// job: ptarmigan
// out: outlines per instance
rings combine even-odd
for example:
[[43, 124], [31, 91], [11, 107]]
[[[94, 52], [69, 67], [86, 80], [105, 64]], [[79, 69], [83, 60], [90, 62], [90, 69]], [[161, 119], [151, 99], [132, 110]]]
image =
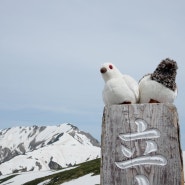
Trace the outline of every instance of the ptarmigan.
[[141, 79], [139, 83], [140, 99], [140, 103], [173, 103], [177, 95], [177, 86], [175, 81], [178, 67], [177, 68], [177, 63], [173, 60], [167, 58], [161, 61], [161, 62], [153, 73], [145, 76]]
[[105, 105], [122, 104], [126, 104], [137, 103], [139, 99], [139, 91], [138, 84], [133, 78], [128, 75], [124, 75], [111, 63], [106, 63], [104, 64], [103, 64], [100, 70], [100, 71], [105, 82], [105, 85], [103, 91], [103, 100]]

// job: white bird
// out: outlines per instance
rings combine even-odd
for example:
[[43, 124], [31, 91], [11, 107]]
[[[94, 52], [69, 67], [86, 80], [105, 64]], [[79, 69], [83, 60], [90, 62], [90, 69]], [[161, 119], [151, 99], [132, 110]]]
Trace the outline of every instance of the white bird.
[[152, 74], [145, 75], [140, 81], [139, 83], [140, 99], [140, 103], [173, 103], [177, 95], [177, 86], [175, 82], [176, 76], [176, 72], [178, 68], [176, 63], [175, 61], [168, 58], [166, 59], [161, 61], [161, 62], [156, 69]]
[[139, 99], [139, 91], [138, 84], [133, 78], [128, 75], [124, 75], [111, 63], [106, 63], [104, 64], [103, 64], [100, 70], [100, 71], [105, 82], [104, 88], [103, 91], [103, 100], [105, 105], [122, 104], [126, 104], [137, 103]]

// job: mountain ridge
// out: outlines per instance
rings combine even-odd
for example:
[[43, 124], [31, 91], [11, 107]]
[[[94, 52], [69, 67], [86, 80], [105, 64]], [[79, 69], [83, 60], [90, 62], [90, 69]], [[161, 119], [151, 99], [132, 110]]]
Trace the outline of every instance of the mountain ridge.
[[57, 126], [39, 126], [41, 127], [35, 125], [30, 127], [14, 127], [6, 129], [0, 130], [0, 174], [8, 174], [26, 171], [51, 170], [54, 170], [75, 165], [76, 164], [80, 163], [100, 157], [100, 146], [99, 142], [88, 133], [81, 131], [75, 126], [69, 123], [64, 123]]

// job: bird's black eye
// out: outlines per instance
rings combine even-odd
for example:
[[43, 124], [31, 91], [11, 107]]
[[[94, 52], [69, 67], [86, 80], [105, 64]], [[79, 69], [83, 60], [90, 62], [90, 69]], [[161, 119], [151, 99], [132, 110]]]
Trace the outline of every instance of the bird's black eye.
[[110, 67], [108, 68], [113, 69], [113, 66], [111, 65], [108, 66]]

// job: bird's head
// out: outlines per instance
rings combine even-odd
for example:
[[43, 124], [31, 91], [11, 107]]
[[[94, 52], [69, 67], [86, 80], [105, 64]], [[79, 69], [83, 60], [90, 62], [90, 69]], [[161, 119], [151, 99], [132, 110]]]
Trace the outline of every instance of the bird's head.
[[156, 81], [160, 83], [174, 91], [175, 91], [176, 87], [176, 82], [175, 82], [178, 66], [177, 68], [177, 64], [176, 61], [172, 60], [168, 58], [167, 58], [163, 60], [162, 60], [156, 69], [151, 75], [151, 79]]
[[163, 60], [162, 60], [160, 64], [158, 66], [156, 70], [156, 72], [157, 70], [159, 74], [160, 73], [164, 75], [176, 75], [176, 72], [178, 68], [177, 65], [176, 61], [172, 60], [168, 58], [167, 58]]
[[101, 66], [100, 70], [100, 74], [101, 73], [104, 80], [106, 82], [111, 79], [120, 77], [122, 76], [121, 72], [117, 69], [115, 65], [111, 63], [105, 63]]

